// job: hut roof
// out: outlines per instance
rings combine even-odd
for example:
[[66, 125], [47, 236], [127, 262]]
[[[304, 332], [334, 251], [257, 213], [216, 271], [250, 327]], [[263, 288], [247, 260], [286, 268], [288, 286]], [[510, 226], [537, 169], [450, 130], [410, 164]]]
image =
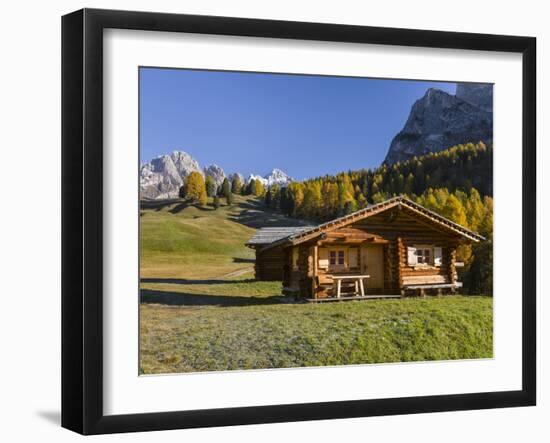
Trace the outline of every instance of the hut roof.
[[315, 226], [302, 226], [298, 227], [272, 227], [260, 228], [250, 240], [245, 245], [257, 246], [270, 244], [276, 241], [290, 237], [303, 231], [308, 230]]
[[[389, 199], [377, 204], [369, 205], [365, 208], [348, 215], [332, 220], [316, 226], [293, 228], [266, 228], [260, 229], [257, 233], [246, 245], [264, 245], [263, 249], [267, 249], [280, 245], [287, 244], [297, 244], [311, 239], [321, 234], [344, 226], [387, 210], [394, 207], [405, 207], [417, 215], [418, 217], [426, 219], [450, 233], [457, 234], [470, 240], [476, 242], [484, 240], [484, 237], [432, 211], [427, 209], [403, 196], [397, 196]], [[277, 233], [273, 232], [273, 240], [267, 241], [270, 237], [267, 230], [277, 230]], [[263, 240], [252, 242], [257, 237]]]

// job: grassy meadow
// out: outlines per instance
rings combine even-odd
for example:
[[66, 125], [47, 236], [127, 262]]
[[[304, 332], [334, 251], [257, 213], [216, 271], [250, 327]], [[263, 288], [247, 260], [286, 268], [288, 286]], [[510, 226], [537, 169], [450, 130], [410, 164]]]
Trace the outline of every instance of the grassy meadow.
[[258, 282], [253, 280], [254, 252], [243, 245], [259, 226], [290, 226], [304, 223], [265, 210], [254, 198], [236, 196], [234, 205], [217, 208], [190, 206], [179, 200], [142, 203], [140, 242], [141, 293], [140, 316], [140, 372], [146, 374], [333, 365], [412, 361], [481, 358], [492, 358], [492, 297], [459, 297], [365, 301], [318, 304], [287, 304], [281, 294], [281, 282]]

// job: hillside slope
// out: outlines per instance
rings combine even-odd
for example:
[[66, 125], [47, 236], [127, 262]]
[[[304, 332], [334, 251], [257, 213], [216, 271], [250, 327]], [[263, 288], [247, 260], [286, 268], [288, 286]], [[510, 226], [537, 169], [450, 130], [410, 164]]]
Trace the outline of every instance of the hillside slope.
[[299, 220], [289, 219], [280, 214], [267, 211], [257, 199], [251, 196], [235, 196], [235, 202], [230, 206], [222, 206], [216, 210], [211, 206], [200, 207], [187, 204], [178, 199], [158, 201], [145, 201], [141, 203], [140, 220], [140, 269], [142, 278], [218, 278], [234, 272], [253, 268], [254, 251], [244, 245], [259, 226], [298, 226], [305, 223]]

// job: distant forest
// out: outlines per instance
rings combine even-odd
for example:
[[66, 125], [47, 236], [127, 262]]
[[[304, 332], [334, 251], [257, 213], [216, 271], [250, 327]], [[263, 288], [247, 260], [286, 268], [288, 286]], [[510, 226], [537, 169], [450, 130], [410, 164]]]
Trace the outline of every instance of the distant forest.
[[375, 169], [363, 169], [318, 177], [299, 182], [294, 182], [284, 188], [274, 185], [265, 192], [265, 201], [268, 206], [289, 216], [319, 221], [324, 221], [348, 214], [364, 207], [370, 203], [377, 203], [397, 195], [405, 195], [414, 200], [421, 199], [430, 209], [439, 210], [430, 195], [438, 195], [439, 204], [444, 197], [438, 194], [445, 192], [456, 195], [462, 203], [466, 203], [464, 193], [469, 194], [474, 189], [480, 197], [492, 197], [493, 168], [492, 163], [493, 148], [482, 143], [459, 145], [443, 151], [433, 153], [389, 166], [385, 164]]

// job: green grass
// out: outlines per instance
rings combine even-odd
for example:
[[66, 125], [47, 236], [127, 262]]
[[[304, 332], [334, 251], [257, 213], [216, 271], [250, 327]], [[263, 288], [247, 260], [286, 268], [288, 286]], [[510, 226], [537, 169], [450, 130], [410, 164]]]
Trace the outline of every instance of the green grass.
[[151, 203], [141, 211], [141, 249], [140, 370], [144, 374], [356, 364], [434, 360], [492, 358], [492, 298], [460, 296], [418, 299], [363, 301], [317, 304], [282, 304], [281, 282], [258, 282], [253, 280], [253, 252], [243, 245], [259, 226], [274, 226], [300, 223], [263, 210], [254, 199], [238, 197], [234, 205], [216, 210], [187, 206], [178, 201]]
[[144, 373], [159, 373], [336, 365], [393, 362], [483, 358], [492, 357], [492, 299], [487, 297], [450, 297], [443, 298], [367, 301], [360, 301], [326, 304], [258, 304], [246, 306], [218, 307], [200, 307], [164, 306], [143, 304], [141, 308], [141, 368]]

